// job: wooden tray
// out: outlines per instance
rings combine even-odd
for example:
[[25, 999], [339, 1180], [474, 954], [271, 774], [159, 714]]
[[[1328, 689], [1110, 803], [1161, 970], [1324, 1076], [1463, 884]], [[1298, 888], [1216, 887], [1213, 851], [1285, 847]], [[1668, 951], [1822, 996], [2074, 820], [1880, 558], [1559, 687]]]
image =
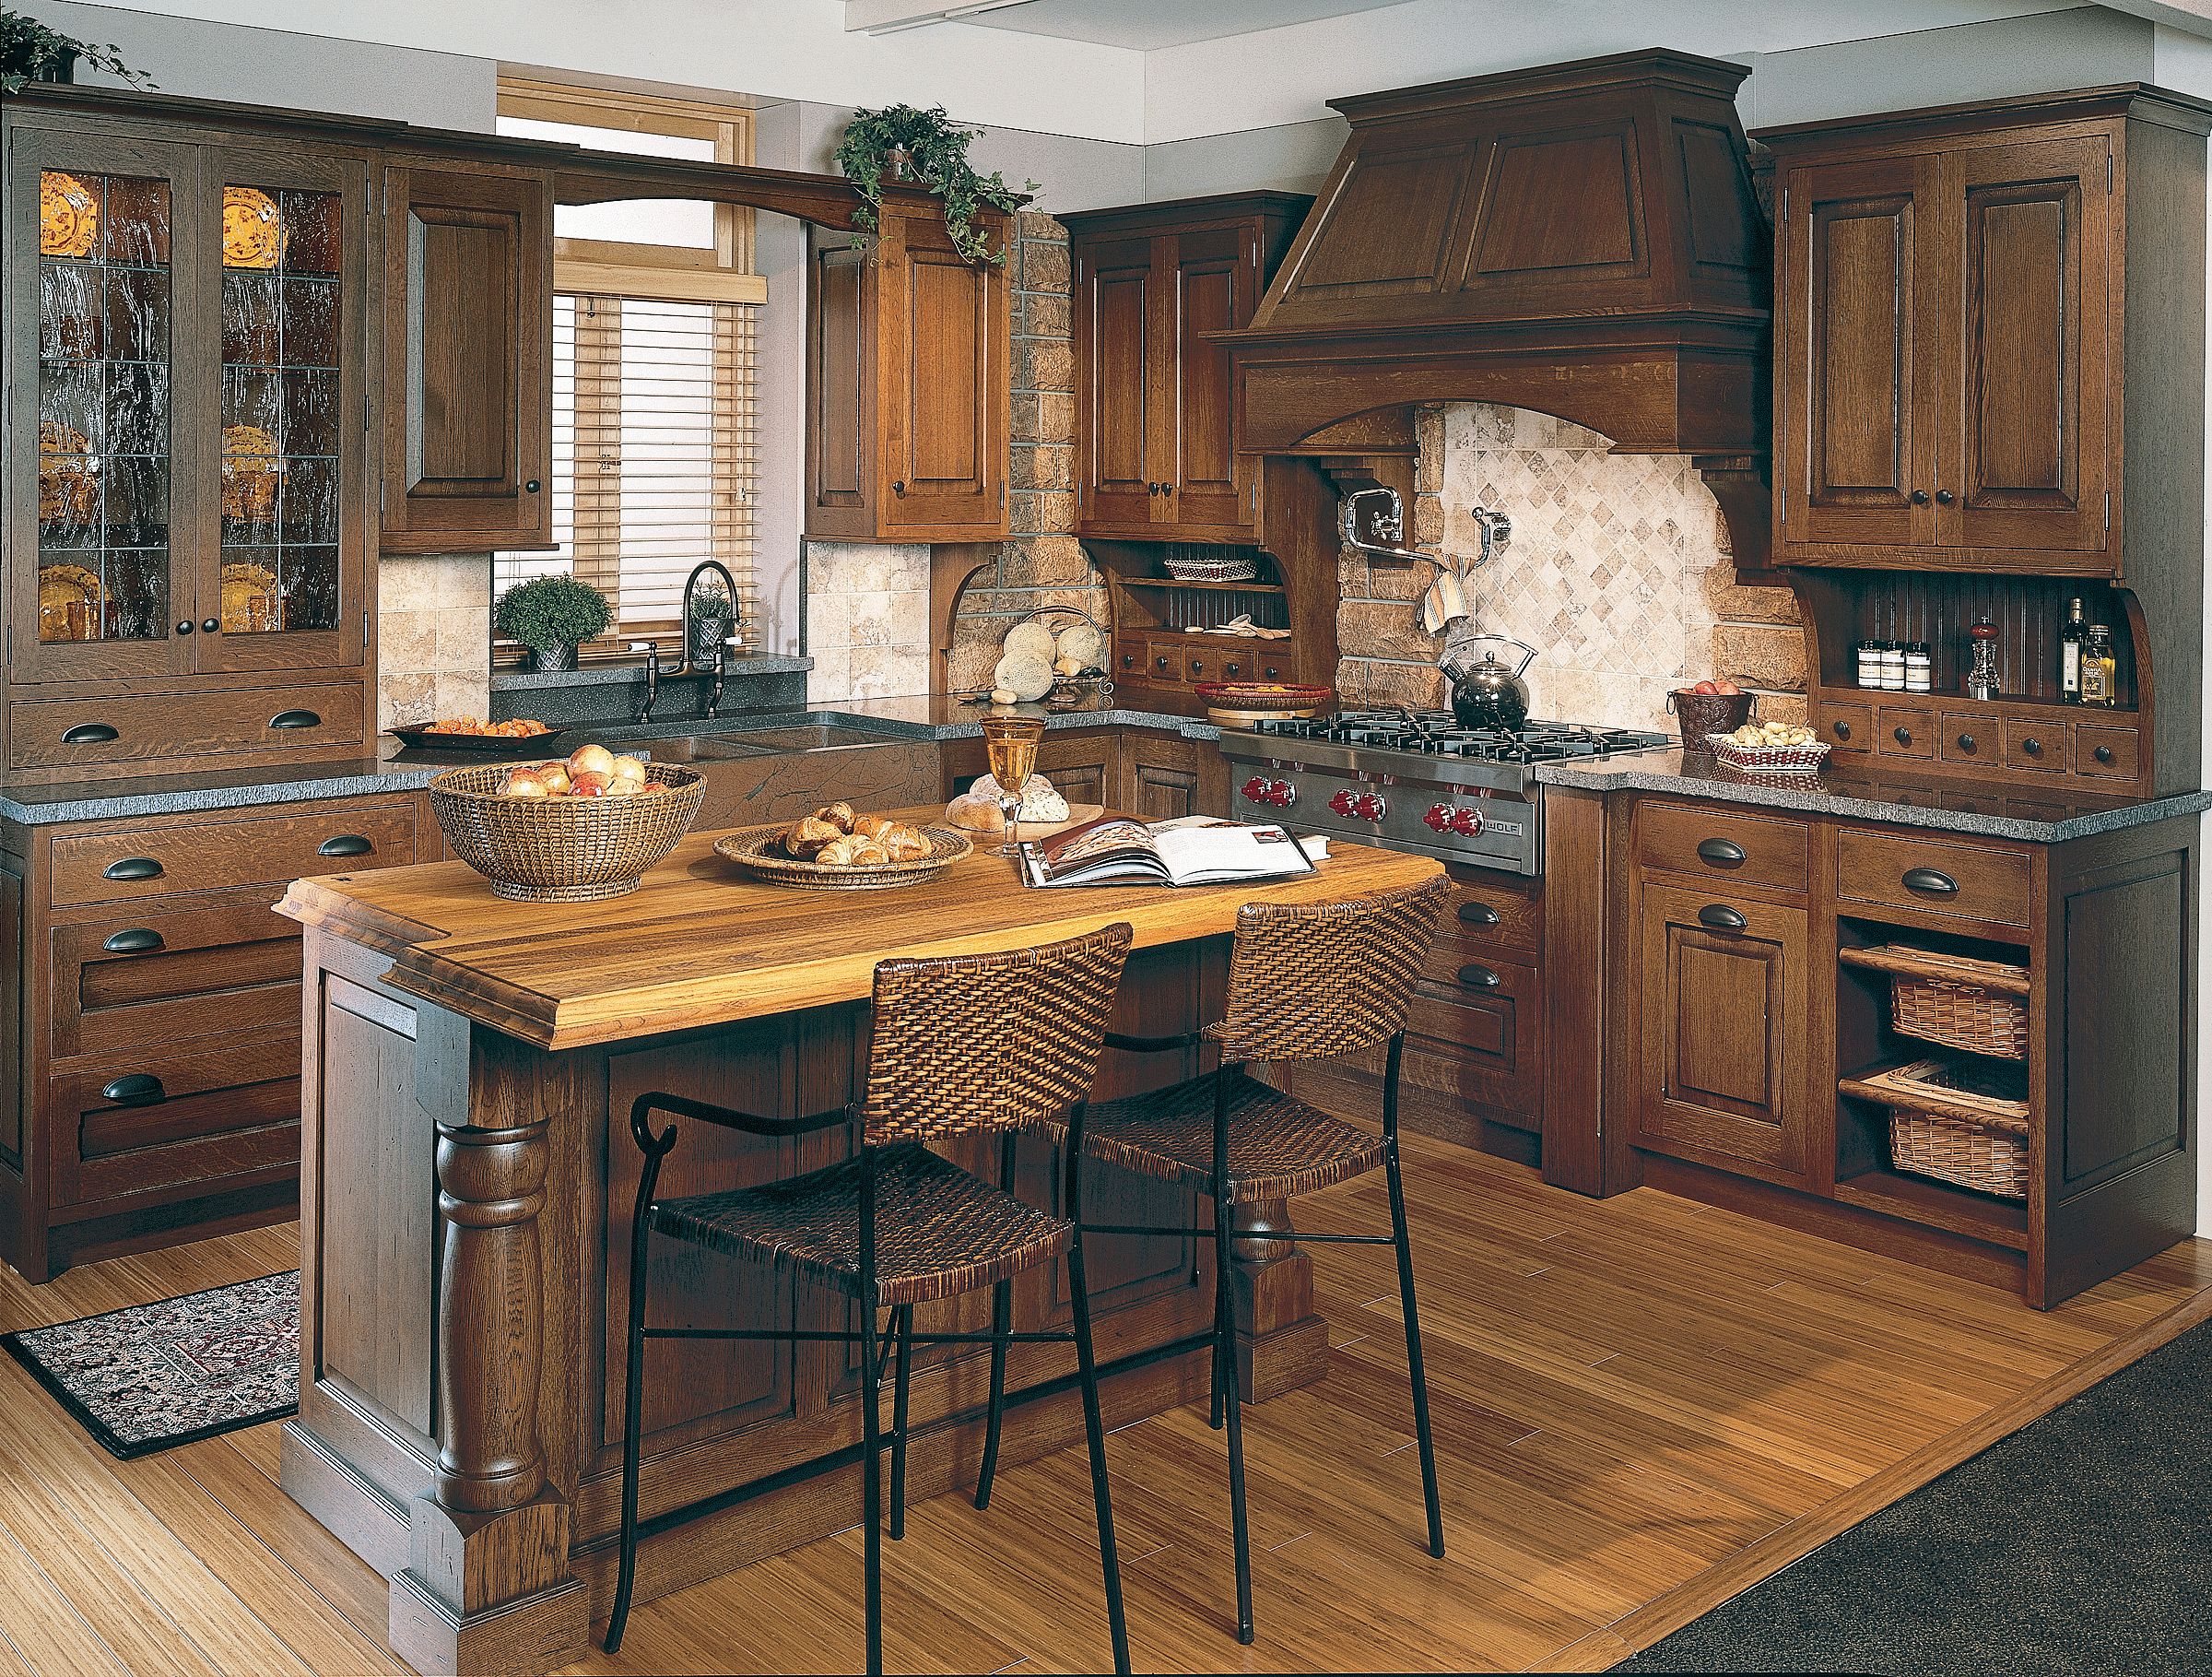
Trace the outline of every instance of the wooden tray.
[[[1068, 818], [1061, 821], [1041, 823], [1024, 821], [1018, 825], [1022, 842], [1050, 837], [1097, 819], [1105, 812], [1101, 804], [1079, 804], [1070, 802]], [[1005, 829], [1002, 825], [989, 830], [954, 830], [963, 832], [973, 841], [988, 842], [994, 847], [1005, 841]]]
[[520, 737], [469, 735], [437, 731], [424, 725], [393, 726], [384, 732], [400, 740], [407, 749], [500, 755], [520, 762], [543, 751], [573, 730], [557, 726], [546, 732]]
[[790, 827], [789, 821], [738, 830], [716, 841], [714, 851], [753, 877], [765, 882], [809, 889], [854, 891], [896, 889], [923, 883], [942, 874], [949, 866], [972, 853], [973, 844], [963, 834], [944, 827], [925, 826], [920, 830], [932, 845], [930, 856], [903, 862], [854, 866], [800, 861], [771, 851]]

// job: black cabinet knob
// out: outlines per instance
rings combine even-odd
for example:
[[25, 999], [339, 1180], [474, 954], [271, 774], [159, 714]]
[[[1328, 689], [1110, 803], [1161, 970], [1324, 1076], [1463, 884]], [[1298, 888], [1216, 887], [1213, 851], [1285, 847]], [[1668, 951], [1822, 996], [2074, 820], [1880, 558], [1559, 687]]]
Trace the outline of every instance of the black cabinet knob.
[[175, 632], [179, 636], [190, 635], [194, 631], [194, 625], [191, 620], [187, 619], [179, 620], [175, 627]]
[[2101, 764], [2110, 764], [2113, 759], [2112, 750], [2108, 746], [2097, 746], [2092, 752], [2095, 761]]
[[1202, 660], [1193, 659], [1189, 666], [1191, 676], [1194, 679], [1203, 674], [1204, 666]]
[[157, 930], [146, 927], [134, 927], [119, 930], [103, 940], [101, 948], [110, 953], [131, 954], [159, 951], [164, 947], [164, 939]]
[[1265, 679], [1274, 679], [1279, 677], [1279, 668], [1270, 666], [1264, 668], [1263, 674]]
[[371, 840], [359, 834], [340, 834], [324, 840], [318, 845], [318, 855], [324, 857], [337, 857], [355, 856], [371, 853], [374, 847]]
[[163, 865], [155, 858], [144, 856], [121, 857], [102, 869], [102, 877], [112, 881], [140, 881], [161, 878], [164, 872]]
[[1953, 504], [1955, 497], [1952, 491], [1939, 489], [1936, 493], [1935, 498], [1938, 504], [1947, 506]]
[[269, 727], [275, 730], [290, 730], [313, 728], [321, 726], [323, 720], [318, 713], [305, 709], [294, 709], [282, 712], [270, 719]]
[[2041, 757], [2043, 749], [2040, 740], [2031, 738], [2021, 740], [2022, 752], [2030, 757]]
[[1978, 743], [1975, 736], [1969, 733], [1962, 733], [1958, 738], [1957, 743], [1959, 750], [1965, 752], [1971, 753], [1978, 750]]
[[1700, 842], [1695, 849], [1700, 859], [1713, 866], [1731, 867], [1740, 864], [1746, 859], [1746, 853], [1739, 844], [1723, 838], [1708, 838]]
[[1463, 986], [1483, 988], [1497, 988], [1500, 983], [1500, 974], [1493, 970], [1478, 963], [1470, 963], [1460, 967], [1457, 974], [1458, 980]]
[[159, 1077], [147, 1073], [134, 1073], [118, 1077], [103, 1086], [101, 1095], [105, 1099], [122, 1105], [141, 1105], [159, 1103], [166, 1099], [166, 1092]]
[[1907, 746], [1911, 744], [1912, 737], [1910, 729], [1902, 725], [1893, 728], [1893, 738], [1900, 746]]
[[1928, 492], [1920, 489], [1914, 489], [1910, 493], [1910, 501], [1916, 505], [1924, 505], [1928, 504], [1930, 498]]
[[1831, 726], [1838, 740], [1848, 740], [1852, 736], [1852, 725], [1846, 721], [1837, 721]]
[[221, 626], [219, 619], [215, 617], [209, 617], [203, 620], [200, 626], [203, 632], [213, 633], [218, 632]]
[[1241, 673], [1241, 666], [1234, 664], [1230, 664], [1224, 667], [1224, 675], [1232, 679], [1237, 678]]
[[1747, 918], [1739, 910], [1722, 904], [1708, 904], [1699, 908], [1698, 916], [1700, 923], [1710, 929], [1732, 933], [1741, 932], [1747, 927]]
[[541, 486], [540, 481], [536, 479], [526, 480], [524, 486], [524, 492], [534, 494], [539, 492]]
[[1900, 882], [1906, 889], [1925, 894], [1948, 896], [1957, 893], [1959, 888], [1955, 879], [1936, 869], [1923, 867], [1906, 869], [1900, 877]]
[[1134, 667], [1136, 662], [1136, 655], [1129, 653], [1124, 653], [1121, 659], [1122, 666], [1125, 668]]
[[1165, 656], [1156, 656], [1155, 661], [1155, 667], [1161, 670], [1169, 669], [1170, 660]]
[[903, 480], [895, 480], [891, 486], [894, 495], [903, 497], [907, 491], [907, 483]]
[[119, 738], [118, 730], [108, 725], [97, 723], [88, 723], [74, 726], [65, 731], [60, 741], [66, 745], [88, 745], [112, 742]]
[[1501, 918], [1498, 911], [1489, 904], [1477, 901], [1470, 901], [1461, 904], [1458, 911], [1458, 916], [1462, 922], [1472, 925], [1488, 927], [1500, 925]]

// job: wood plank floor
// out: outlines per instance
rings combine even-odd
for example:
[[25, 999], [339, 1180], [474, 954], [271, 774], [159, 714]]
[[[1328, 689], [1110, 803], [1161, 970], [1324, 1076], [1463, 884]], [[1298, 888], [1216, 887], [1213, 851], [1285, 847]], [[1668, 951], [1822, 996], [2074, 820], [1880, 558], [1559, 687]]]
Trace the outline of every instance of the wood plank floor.
[[[1335, 1352], [1324, 1384], [1247, 1411], [1259, 1645], [1234, 1644], [1220, 1439], [1191, 1408], [1122, 1428], [1109, 1443], [1136, 1664], [1159, 1671], [1373, 1670], [1381, 1654], [1407, 1670], [1602, 1670], [2212, 1311], [2212, 1243], [2190, 1242], [2050, 1314], [2005, 1294], [1642, 1189], [1603, 1203], [1544, 1187], [1528, 1171], [1415, 1139], [1407, 1173], [1447, 1519], [1448, 1559], [1425, 1554], [1395, 1285], [1387, 1248], [1314, 1247], [1318, 1287]], [[109, 1459], [7, 1359], [0, 1364], [0, 1674], [373, 1673], [403, 1669], [381, 1648], [385, 1587], [277, 1489], [277, 1429], [268, 1425], [124, 1464]], [[1082, 1671], [1106, 1654], [1086, 1465], [1079, 1450], [1007, 1470], [988, 1514], [949, 1495], [916, 1506], [904, 1543], [887, 1546], [887, 1659], [900, 1671]], [[858, 1667], [859, 1541], [851, 1531], [641, 1608], [622, 1656], [574, 1668], [590, 1672], [819, 1671]], [[42, 1324], [289, 1267], [297, 1233], [288, 1226], [82, 1269], [40, 1290], [0, 1270], [0, 1328]], [[1379, 1176], [1301, 1202], [1305, 1227], [1359, 1232], [1388, 1226]]]

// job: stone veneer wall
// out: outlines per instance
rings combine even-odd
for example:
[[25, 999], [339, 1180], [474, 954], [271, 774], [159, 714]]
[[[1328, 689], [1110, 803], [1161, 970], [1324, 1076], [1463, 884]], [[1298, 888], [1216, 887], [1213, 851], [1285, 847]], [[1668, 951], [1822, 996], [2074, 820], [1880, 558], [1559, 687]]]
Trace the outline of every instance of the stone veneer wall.
[[491, 556], [481, 554], [382, 557], [378, 567], [378, 728], [451, 716], [489, 715]]
[[[1340, 561], [1339, 687], [1348, 702], [1441, 705], [1445, 686], [1436, 660], [1479, 631], [1508, 634], [1538, 649], [1527, 677], [1535, 714], [1618, 726], [1668, 726], [1665, 692], [1706, 676], [1724, 674], [1762, 692], [1762, 715], [1800, 717], [1806, 673], [1795, 600], [1788, 589], [1739, 584], [1716, 504], [1684, 455], [1611, 455], [1605, 437], [1561, 419], [1485, 403], [1430, 406], [1419, 412], [1412, 546], [1465, 563], [1470, 621], [1440, 640], [1419, 628], [1418, 600], [1438, 571], [1436, 563], [1374, 562], [1347, 549]], [[1470, 507], [1480, 503], [1513, 519], [1512, 543], [1485, 567]]]

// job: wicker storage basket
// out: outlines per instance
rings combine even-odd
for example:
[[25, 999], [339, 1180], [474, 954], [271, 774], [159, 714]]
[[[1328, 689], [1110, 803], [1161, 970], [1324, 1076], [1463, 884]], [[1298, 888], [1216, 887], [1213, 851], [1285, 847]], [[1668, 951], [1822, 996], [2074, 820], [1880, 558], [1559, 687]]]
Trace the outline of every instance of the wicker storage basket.
[[1891, 975], [1893, 1023], [1900, 1033], [1975, 1054], [2017, 1060], [2025, 1058], [2028, 1048], [2030, 974], [2025, 967], [1902, 947], [1840, 951], [1843, 962]]
[[511, 764], [452, 770], [431, 780], [429, 790], [436, 818], [453, 853], [487, 878], [495, 895], [524, 901], [582, 902], [604, 900], [636, 891], [643, 873], [667, 855], [696, 819], [703, 799], [706, 777], [697, 770], [654, 763], [649, 773], [670, 790], [615, 798], [519, 798], [495, 796]]
[[1983, 1062], [1957, 1062], [1930, 1057], [1864, 1079], [1842, 1080], [1842, 1092], [1889, 1104], [1891, 1159], [1896, 1169], [2010, 1199], [2026, 1199], [2030, 1173], [2030, 1104], [2014, 1094], [2025, 1082], [2021, 1069]]

